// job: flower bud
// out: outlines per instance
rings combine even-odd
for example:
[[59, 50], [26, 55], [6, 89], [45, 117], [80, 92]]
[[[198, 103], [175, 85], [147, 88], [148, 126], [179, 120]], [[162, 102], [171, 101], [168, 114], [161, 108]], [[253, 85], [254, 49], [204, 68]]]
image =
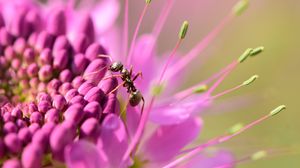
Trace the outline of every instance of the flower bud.
[[60, 9], [55, 9], [50, 15], [48, 20], [47, 23], [47, 30], [50, 34], [57, 35], [61, 35], [66, 33], [66, 20], [64, 12], [64, 10]]
[[57, 123], [59, 122], [60, 115], [59, 117], [59, 111], [57, 109], [51, 108], [53, 109], [48, 110], [45, 115], [45, 122], [48, 123], [50, 122]]
[[102, 46], [97, 43], [94, 43], [90, 45], [87, 49], [85, 53], [86, 58], [91, 61], [92, 61], [97, 58], [99, 54], [106, 54], [106, 52], [104, 48]]
[[67, 101], [68, 102], [74, 97], [79, 94], [77, 90], [75, 89], [71, 89], [66, 93], [65, 98]]
[[48, 64], [51, 65], [53, 60], [52, 53], [51, 55], [51, 50], [48, 48], [46, 48], [41, 51], [39, 59], [41, 64], [44, 65]]
[[68, 55], [68, 51], [63, 49], [59, 51], [58, 51], [56, 55], [54, 55], [53, 64], [53, 66], [55, 69], [62, 70], [66, 68], [68, 64], [69, 60]]
[[30, 64], [27, 68], [27, 72], [28, 76], [32, 78], [33, 77], [34, 77], [38, 76], [39, 68], [37, 64], [35, 63]]
[[83, 105], [76, 103], [78, 104], [74, 104], [70, 106], [69, 107], [64, 113], [63, 115], [65, 120], [70, 122], [74, 124], [75, 125], [79, 124], [83, 118], [84, 113], [83, 110]]
[[25, 48], [24, 55], [23, 53], [24, 58], [27, 63], [31, 63], [35, 61], [35, 54], [33, 50], [34, 49], [28, 48], [26, 50]]
[[85, 120], [81, 126], [80, 129], [80, 138], [90, 139], [92, 142], [96, 143], [98, 137], [100, 132], [100, 128], [99, 121], [97, 119], [93, 118], [88, 118], [90, 119]]
[[107, 70], [107, 63], [105, 59], [95, 59], [89, 64], [84, 73], [85, 79], [91, 81], [95, 84], [98, 84], [99, 82], [104, 76]]
[[90, 89], [84, 97], [85, 100], [89, 102], [95, 101], [100, 102], [102, 101], [105, 96], [104, 92], [98, 87], [94, 87]]
[[72, 86], [77, 89], [86, 81], [81, 77], [83, 76], [78, 76], [76, 77], [72, 80]]
[[52, 153], [56, 154], [54, 155], [55, 159], [62, 161], [64, 160], [63, 152], [65, 147], [72, 142], [75, 135], [75, 131], [76, 130], [72, 129], [72, 125], [66, 121], [61, 124], [56, 126], [52, 132], [50, 136], [50, 145]]
[[63, 50], [69, 50], [70, 46], [69, 42], [66, 36], [62, 35], [58, 37], [57, 37], [54, 44], [53, 50], [53, 54], [56, 55], [58, 51]]
[[76, 40], [72, 41], [72, 45], [75, 52], [76, 53], [84, 53], [90, 42], [89, 41], [88, 37], [85, 35], [81, 33], [80, 33], [76, 35]]
[[86, 95], [90, 89], [91, 89], [95, 86], [92, 82], [88, 81], [84, 82], [78, 89], [78, 92], [82, 95]]
[[29, 144], [24, 148], [21, 159], [23, 167], [26, 168], [40, 168], [42, 165], [43, 152], [42, 149], [39, 144], [32, 143], [30, 144]]
[[61, 82], [71, 82], [73, 77], [73, 76], [72, 72], [68, 69], [63, 70], [60, 74], [59, 77], [59, 78]]
[[52, 48], [52, 47], [54, 40], [54, 36], [50, 34], [45, 31], [41, 31], [38, 35], [37, 40], [35, 45], [35, 49], [38, 51], [41, 51], [46, 48]]
[[18, 137], [20, 141], [21, 141], [23, 145], [26, 145], [31, 141], [32, 135], [29, 129], [30, 128], [25, 127], [23, 128], [21, 128], [18, 133]]
[[40, 112], [33, 112], [30, 117], [30, 121], [31, 123], [35, 123], [42, 124], [43, 120], [43, 117]]
[[17, 158], [11, 158], [13, 159], [6, 160], [3, 164], [2, 168], [22, 168], [22, 166], [20, 162]]
[[19, 130], [18, 129], [17, 127], [13, 122], [9, 121], [10, 122], [6, 122], [3, 127], [3, 130], [4, 134], [15, 133]]
[[65, 83], [64, 83], [60, 86], [59, 91], [60, 94], [65, 95], [69, 90], [73, 89], [73, 87], [71, 83], [67, 82]]
[[102, 113], [102, 109], [99, 103], [100, 102], [93, 101], [89, 103], [84, 107], [83, 112], [84, 110], [84, 118], [88, 118], [92, 117], [98, 119], [100, 119]]
[[43, 81], [47, 81], [51, 79], [53, 75], [53, 70], [51, 66], [49, 65], [45, 65], [41, 67], [38, 73], [39, 80]]
[[20, 152], [22, 147], [21, 144], [21, 142], [17, 135], [17, 133], [11, 133], [7, 134], [4, 138], [4, 141], [5, 145], [10, 152], [14, 154], [16, 154]]
[[82, 54], [76, 54], [73, 59], [72, 61], [71, 68], [73, 73], [77, 75], [82, 74], [85, 70], [88, 65], [89, 62], [87, 58]]

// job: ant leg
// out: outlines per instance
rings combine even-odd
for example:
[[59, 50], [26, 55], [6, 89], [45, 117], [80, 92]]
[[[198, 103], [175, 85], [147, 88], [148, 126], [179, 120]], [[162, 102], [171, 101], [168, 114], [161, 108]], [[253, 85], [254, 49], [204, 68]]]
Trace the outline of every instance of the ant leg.
[[139, 77], [137, 76], [141, 76], [142, 79], [143, 77], [142, 72], [138, 72], [132, 80], [133, 81], [134, 81]]
[[144, 97], [142, 97], [142, 102], [141, 115], [143, 114], [145, 103]]
[[133, 66], [131, 64], [130, 68], [129, 75], [131, 78], [133, 71]]
[[118, 74], [109, 76], [103, 78], [102, 80], [105, 80], [116, 77], [122, 77], [122, 75], [121, 74]]
[[116, 87], [111, 91], [107, 94], [109, 94], [112, 93], [122, 86], [127, 82], [125, 81], [123, 82]]

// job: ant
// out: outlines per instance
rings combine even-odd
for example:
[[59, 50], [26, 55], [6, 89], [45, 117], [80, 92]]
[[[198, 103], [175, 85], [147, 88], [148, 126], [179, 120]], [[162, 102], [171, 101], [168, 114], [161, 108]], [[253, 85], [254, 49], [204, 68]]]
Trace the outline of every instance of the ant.
[[[115, 92], [116, 90], [122, 86], [127, 88], [127, 93], [129, 93], [129, 104], [133, 107], [137, 106], [141, 101], [143, 102], [142, 106], [142, 110], [143, 112], [145, 102], [144, 98], [141, 92], [135, 87], [134, 82], [140, 75], [142, 78], [142, 72], [137, 73], [134, 77], [132, 77], [133, 73], [133, 68], [131, 65], [130, 70], [129, 70], [125, 68], [122, 62], [118, 61], [114, 62], [113, 60], [112, 62], [111, 56], [107, 55], [99, 55], [99, 57], [104, 57], [109, 58], [112, 63], [109, 66], [108, 70], [112, 71], [113, 72], [119, 72], [120, 74], [113, 75], [102, 79], [103, 80], [115, 77], [119, 77], [121, 78], [123, 82], [117, 86], [111, 91], [108, 94]], [[96, 72], [103, 70], [101, 69]]]

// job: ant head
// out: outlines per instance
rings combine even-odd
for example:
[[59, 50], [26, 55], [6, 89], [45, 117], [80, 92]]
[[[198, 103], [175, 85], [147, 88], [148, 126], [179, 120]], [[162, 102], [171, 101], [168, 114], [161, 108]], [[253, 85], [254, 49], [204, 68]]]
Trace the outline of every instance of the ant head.
[[114, 72], [117, 72], [123, 69], [123, 64], [121, 62], [117, 61], [118, 62], [113, 62], [110, 67], [110, 70]]
[[134, 107], [135, 106], [136, 106], [140, 103], [143, 98], [143, 97], [140, 91], [138, 90], [135, 91], [130, 93], [129, 100], [130, 105]]

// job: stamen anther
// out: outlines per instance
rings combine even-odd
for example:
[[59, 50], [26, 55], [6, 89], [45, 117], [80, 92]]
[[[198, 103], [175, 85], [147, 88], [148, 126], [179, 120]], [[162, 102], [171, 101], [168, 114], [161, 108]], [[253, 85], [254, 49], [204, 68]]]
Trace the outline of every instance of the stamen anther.
[[259, 54], [264, 51], [264, 47], [263, 46], [259, 46], [261, 47], [254, 48], [252, 51], [250, 56], [255, 56]]
[[159, 96], [161, 94], [165, 87], [165, 85], [161, 84], [159, 85], [154, 85], [151, 90], [152, 95], [155, 96]]
[[239, 131], [244, 127], [244, 124], [242, 123], [238, 123], [234, 125], [230, 128], [229, 127], [228, 133], [230, 134], [234, 134]]
[[184, 39], [187, 33], [189, 25], [188, 21], [184, 21], [182, 25], [178, 35], [179, 37], [179, 39]]
[[279, 106], [270, 112], [270, 116], [272, 116], [276, 115], [287, 108], [286, 107], [285, 105], [281, 105]]
[[251, 158], [253, 161], [261, 159], [267, 156], [267, 152], [265, 150], [262, 150], [258, 151], [253, 154], [252, 154]]
[[238, 61], [241, 63], [245, 61], [248, 57], [249, 56], [250, 56], [253, 50], [252, 48], [249, 48], [245, 50], [243, 54], [239, 57]]
[[242, 83], [243, 86], [249, 85], [255, 81], [259, 76], [258, 75], [254, 75], [247, 80]]
[[208, 86], [206, 85], [202, 85], [198, 87], [193, 90], [193, 93], [197, 94], [202, 93], [208, 90]]
[[249, 0], [240, 0], [240, 1], [236, 3], [236, 4], [233, 8], [233, 13], [238, 16], [242, 14], [248, 7], [249, 5]]

